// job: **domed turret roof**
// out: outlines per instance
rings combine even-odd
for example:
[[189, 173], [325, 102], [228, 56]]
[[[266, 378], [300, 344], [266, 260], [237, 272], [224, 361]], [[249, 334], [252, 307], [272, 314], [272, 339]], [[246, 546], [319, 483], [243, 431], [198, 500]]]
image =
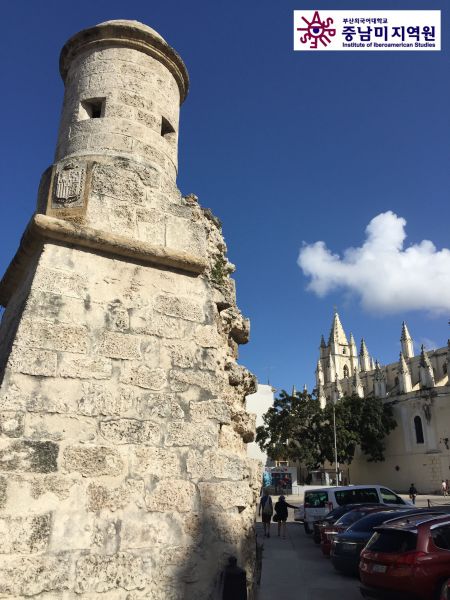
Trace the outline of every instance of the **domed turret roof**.
[[118, 20], [110, 20], [97, 24], [97, 27], [112, 25], [118, 25], [129, 26], [151, 34], [161, 40], [165, 41], [164, 39], [156, 30], [145, 24], [136, 20], [116, 19]]

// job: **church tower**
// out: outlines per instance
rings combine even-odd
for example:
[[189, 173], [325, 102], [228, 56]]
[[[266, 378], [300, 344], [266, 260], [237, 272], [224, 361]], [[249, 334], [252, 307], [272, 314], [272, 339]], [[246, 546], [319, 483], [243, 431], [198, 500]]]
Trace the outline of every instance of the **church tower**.
[[195, 196], [182, 197], [176, 185], [179, 112], [188, 90], [188, 73], [180, 56], [156, 31], [136, 21], [109, 21], [77, 33], [65, 45], [59, 58], [65, 93], [54, 164], [44, 173], [39, 190], [37, 210], [0, 285], [0, 302], [6, 309], [0, 326], [0, 481], [3, 531], [6, 537], [0, 571], [2, 597], [52, 599], [150, 598], [154, 600], [210, 598], [228, 555], [235, 554], [252, 582], [255, 562], [254, 509], [259, 489], [259, 472], [247, 457], [245, 444], [254, 438], [254, 418], [245, 412], [245, 396], [255, 390], [254, 376], [236, 363], [238, 345], [248, 341], [249, 323], [239, 312], [218, 219], [200, 207]]

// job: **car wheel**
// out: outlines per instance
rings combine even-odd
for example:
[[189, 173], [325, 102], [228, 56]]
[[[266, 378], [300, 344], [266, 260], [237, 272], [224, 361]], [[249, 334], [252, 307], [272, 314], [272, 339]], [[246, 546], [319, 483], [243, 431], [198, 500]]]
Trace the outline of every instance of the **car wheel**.
[[308, 534], [308, 535], [312, 533], [312, 531], [309, 525], [305, 520], [304, 523], [304, 529], [306, 534]]
[[440, 589], [440, 592], [437, 598], [437, 600], [450, 600], [450, 579], [447, 579], [442, 585]]

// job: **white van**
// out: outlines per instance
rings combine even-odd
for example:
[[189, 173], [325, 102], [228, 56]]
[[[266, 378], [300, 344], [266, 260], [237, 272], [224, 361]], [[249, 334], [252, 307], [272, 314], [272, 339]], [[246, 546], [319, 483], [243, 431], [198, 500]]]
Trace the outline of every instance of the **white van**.
[[304, 523], [305, 531], [309, 533], [312, 529], [313, 522], [319, 519], [336, 507], [355, 503], [383, 503], [389, 505], [410, 505], [410, 502], [404, 500], [394, 492], [388, 488], [377, 485], [360, 485], [358, 486], [347, 486], [325, 487], [306, 491], [304, 497]]

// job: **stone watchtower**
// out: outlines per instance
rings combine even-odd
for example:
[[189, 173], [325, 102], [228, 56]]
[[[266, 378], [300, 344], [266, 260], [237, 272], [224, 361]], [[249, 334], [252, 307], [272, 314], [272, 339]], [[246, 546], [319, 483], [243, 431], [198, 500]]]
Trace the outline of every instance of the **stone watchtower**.
[[187, 94], [188, 74], [180, 57], [155, 30], [134, 21], [110, 21], [75, 34], [62, 49], [60, 69], [66, 87], [55, 162], [42, 176], [36, 212], [26, 230], [17, 253], [0, 284], [0, 301], [6, 308], [0, 328], [0, 524], [1, 531], [0, 592], [1, 597], [77, 598], [118, 600], [211, 598], [227, 556], [233, 553], [247, 570], [249, 589], [253, 581], [254, 521], [258, 468], [246, 458], [245, 443], [253, 439], [254, 420], [244, 410], [244, 396], [254, 391], [254, 378], [236, 363], [237, 347], [248, 340], [248, 323], [236, 308], [234, 286], [219, 221], [199, 206], [195, 196], [182, 197], [176, 186], [179, 108]]

